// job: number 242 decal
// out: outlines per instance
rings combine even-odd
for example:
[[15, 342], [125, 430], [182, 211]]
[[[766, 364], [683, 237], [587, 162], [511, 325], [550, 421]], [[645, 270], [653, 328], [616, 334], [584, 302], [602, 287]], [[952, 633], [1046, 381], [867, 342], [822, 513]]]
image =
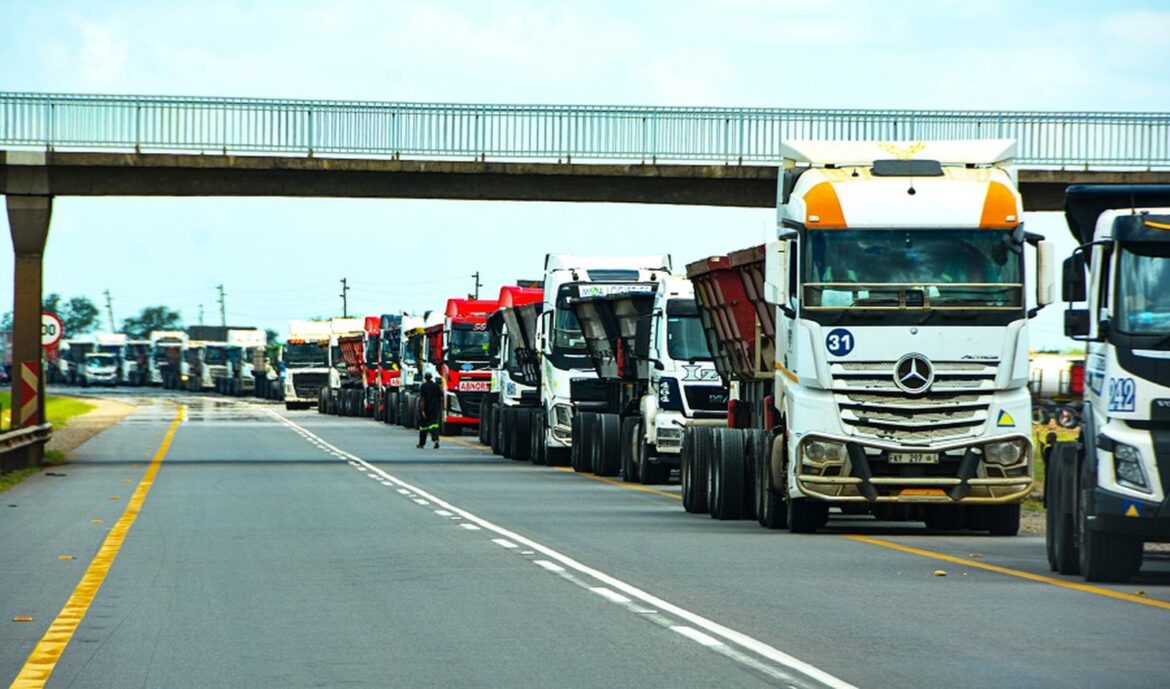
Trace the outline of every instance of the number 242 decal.
[[1134, 380], [1131, 378], [1109, 378], [1109, 411], [1115, 411], [1119, 412], [1134, 411], [1135, 407], [1136, 387]]

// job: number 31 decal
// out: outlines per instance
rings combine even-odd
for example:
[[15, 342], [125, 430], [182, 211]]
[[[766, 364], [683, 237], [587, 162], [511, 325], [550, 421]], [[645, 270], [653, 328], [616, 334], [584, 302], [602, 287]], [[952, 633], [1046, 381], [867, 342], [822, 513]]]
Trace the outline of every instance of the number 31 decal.
[[836, 328], [829, 332], [826, 338], [825, 343], [827, 351], [832, 355], [837, 356], [844, 356], [849, 354], [853, 350], [855, 342], [851, 332], [843, 328]]

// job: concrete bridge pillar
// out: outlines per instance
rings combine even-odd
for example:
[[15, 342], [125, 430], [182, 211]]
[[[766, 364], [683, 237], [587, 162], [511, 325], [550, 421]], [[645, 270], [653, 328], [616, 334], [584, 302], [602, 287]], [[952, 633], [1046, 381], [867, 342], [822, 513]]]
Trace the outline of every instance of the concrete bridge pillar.
[[[41, 152], [39, 161], [31, 160], [32, 165], [14, 165], [13, 152], [7, 155], [8, 171], [6, 205], [15, 256], [12, 348], [12, 373], [11, 416], [13, 428], [33, 426], [44, 422], [44, 373], [42, 369], [41, 326], [43, 256], [49, 229], [53, 198], [48, 192], [48, 176]], [[43, 458], [43, 446], [39, 443], [30, 447], [25, 458], [25, 465], [40, 464]]]

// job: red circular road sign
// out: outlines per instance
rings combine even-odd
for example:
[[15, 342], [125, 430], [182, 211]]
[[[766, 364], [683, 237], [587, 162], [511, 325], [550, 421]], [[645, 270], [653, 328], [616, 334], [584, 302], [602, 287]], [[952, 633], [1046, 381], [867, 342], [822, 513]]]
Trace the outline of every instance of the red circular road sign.
[[56, 314], [49, 312], [42, 312], [41, 335], [41, 343], [44, 348], [53, 347], [62, 339], [64, 327], [62, 321]]

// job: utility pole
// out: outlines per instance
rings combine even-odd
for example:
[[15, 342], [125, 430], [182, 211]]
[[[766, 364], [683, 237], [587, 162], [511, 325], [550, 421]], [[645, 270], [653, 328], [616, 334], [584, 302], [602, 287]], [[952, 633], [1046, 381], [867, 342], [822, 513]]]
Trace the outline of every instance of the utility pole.
[[204, 308], [203, 304], [199, 304], [199, 315], [198, 319], [199, 321], [199, 325], [204, 325]]
[[110, 326], [110, 332], [113, 333], [117, 332], [112, 307], [112, 297], [108, 288], [103, 292], [106, 299], [106, 305]]
[[474, 288], [474, 299], [479, 300], [479, 291], [482, 284], [480, 281], [480, 273], [481, 272], [477, 271], [470, 276], [475, 279]]
[[226, 317], [225, 294], [223, 283], [221, 283], [217, 288], [219, 292], [219, 302], [221, 317], [221, 326], [226, 328]]
[[347, 308], [347, 293], [349, 290], [346, 277], [340, 280], [342, 286], [342, 290], [340, 296], [343, 302], [343, 318], [348, 317]]

